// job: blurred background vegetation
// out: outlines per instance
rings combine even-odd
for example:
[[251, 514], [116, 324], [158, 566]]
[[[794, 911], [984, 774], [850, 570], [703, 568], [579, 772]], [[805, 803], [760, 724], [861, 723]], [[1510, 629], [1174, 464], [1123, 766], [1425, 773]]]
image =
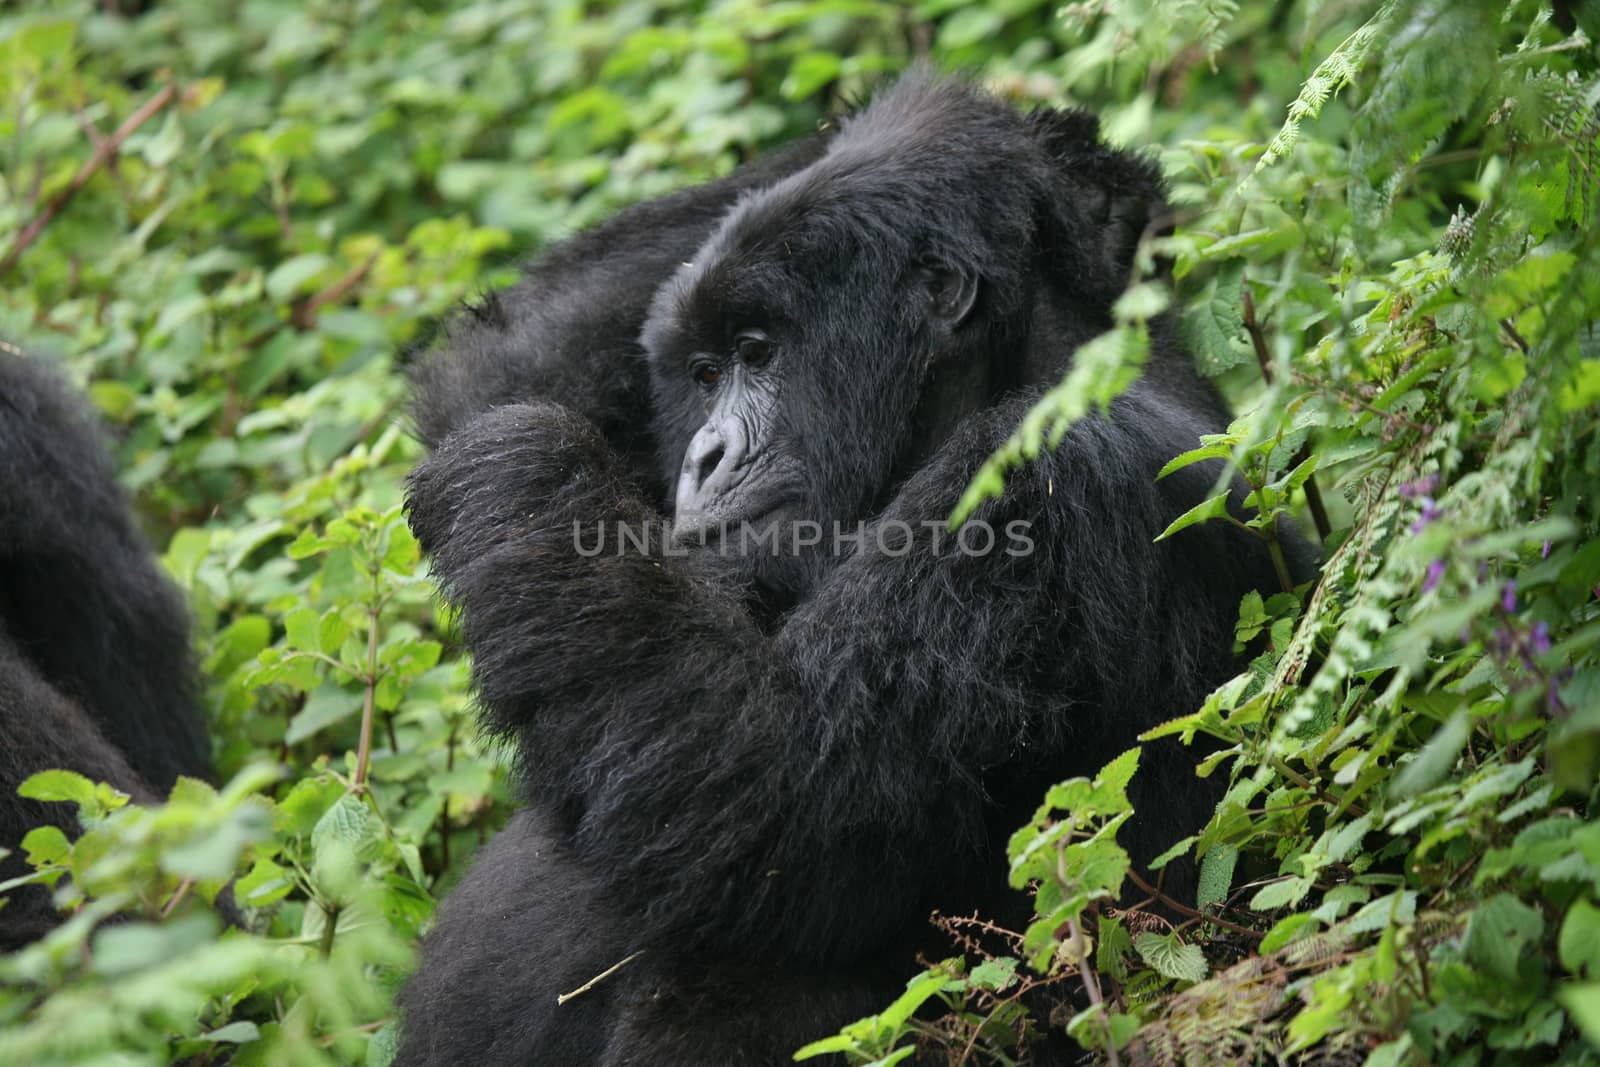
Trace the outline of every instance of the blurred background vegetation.
[[[387, 1063], [394, 1050], [393, 996], [437, 901], [508, 812], [506, 768], [473, 731], [467, 669], [399, 511], [403, 478], [419, 451], [407, 435], [402, 364], [454, 302], [514, 278], [516, 261], [631, 202], [710, 177], [835, 115], [915, 57], [968, 71], [1017, 104], [1097, 107], [1112, 140], [1158, 152], [1173, 185], [1177, 232], [1154, 245], [1175, 267], [1119, 309], [1119, 325], [1030, 420], [980, 490], [1125, 381], [1147, 317], [1171, 301], [1183, 316], [1201, 364], [1248, 414], [1206, 453], [1235, 457], [1266, 510], [1324, 526], [1328, 564], [1319, 585], [1241, 604], [1240, 641], [1268, 635], [1268, 651], [1202, 709], [1171, 708], [1172, 731], [1221, 739], [1201, 769], [1235, 782], [1205, 831], [1174, 846], [1202, 861], [1200, 899], [1115, 907], [1127, 860], [1114, 854], [1111, 886], [1085, 880], [1105, 841], [1060, 838], [1037, 870], [1020, 854], [1012, 875], [1044, 916], [1013, 955], [950, 963], [914, 981], [903, 1002], [823, 1043], [857, 1062], [895, 1062], [922, 1040], [975, 1062], [1011, 1062], [1025, 1027], [1066, 1026], [1094, 1056], [1159, 1062], [1600, 1063], [1600, 515], [1600, 338], [1598, 5], [1406, 0], [993, 1], [727, 0], [396, 2], [29, 0], [0, 7], [0, 337], [66, 365], [113, 427], [125, 484], [194, 610], [222, 786], [183, 782], [165, 807], [141, 811], [66, 774], [35, 787], [79, 807], [87, 835], [31, 834], [25, 849], [75, 917], [48, 939], [0, 961], [0, 1063]], [[1091, 828], [1123, 818], [1124, 760], [1060, 795]], [[1045, 978], [1097, 989], [1078, 1018], [1024, 1021], [1016, 994]], [[226, 929], [207, 903], [232, 879], [248, 929]], [[1023, 843], [1064, 823], [1044, 812]]]

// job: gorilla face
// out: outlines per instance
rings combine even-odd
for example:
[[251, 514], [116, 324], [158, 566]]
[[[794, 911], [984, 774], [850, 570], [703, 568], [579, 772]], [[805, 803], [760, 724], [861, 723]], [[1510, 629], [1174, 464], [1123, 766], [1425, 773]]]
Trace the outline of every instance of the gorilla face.
[[[741, 525], [786, 545], [795, 522], [847, 527], [875, 512], [900, 471], [919, 454], [929, 381], [946, 365], [963, 362], [959, 335], [971, 330], [980, 284], [975, 272], [923, 254], [913, 233], [881, 232], [872, 224], [873, 206], [838, 190], [824, 162], [742, 202], [698, 253], [659, 291], [642, 336], [653, 374], [657, 435], [664, 478], [676, 488], [671, 507], [678, 538], [710, 544]], [[780, 588], [795, 585], [794, 567], [770, 559], [753, 563], [757, 579]], [[979, 400], [968, 391], [963, 408]]]

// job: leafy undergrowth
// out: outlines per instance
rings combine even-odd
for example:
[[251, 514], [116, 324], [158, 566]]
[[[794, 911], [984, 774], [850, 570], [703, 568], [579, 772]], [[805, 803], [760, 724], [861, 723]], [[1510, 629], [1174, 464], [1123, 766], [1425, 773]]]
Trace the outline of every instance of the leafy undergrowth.
[[[1033, 926], [1001, 932], [978, 917], [943, 917], [953, 958], [912, 980], [902, 1000], [815, 1047], [889, 1063], [936, 1044], [964, 1063], [1012, 1063], [1019, 1035], [1052, 1027], [1116, 1063], [1600, 1063], [1600, 331], [1600, 99], [1593, 6], [1449, 2], [999, 4], [638, 0], [616, 5], [501, 0], [460, 5], [158, 2], [134, 18], [83, 1], [14, 5], [1, 14], [0, 334], [62, 355], [117, 431], [124, 475], [196, 616], [222, 785], [182, 782], [167, 805], [146, 810], [70, 774], [45, 773], [27, 788], [79, 810], [88, 833], [35, 832], [24, 848], [73, 917], [48, 939], [0, 961], [0, 1063], [386, 1063], [394, 1047], [393, 995], [434, 905], [507, 812], [506, 770], [473, 729], [465, 668], [397, 507], [416, 447], [404, 433], [400, 354], [454, 301], [512, 277], [506, 262], [627, 203], [713, 174], [816, 123], [918, 53], [971, 69], [1018, 102], [1100, 107], [1115, 140], [1157, 146], [1173, 185], [1176, 232], [1146, 242], [1174, 270], [1140, 280], [1118, 306], [1118, 319], [971, 488], [972, 501], [1127, 383], [1153, 314], [1176, 307], [1202, 364], [1245, 414], [1174, 464], [1226, 455], [1256, 489], [1263, 538], [1281, 515], [1325, 537], [1320, 580], [1241, 603], [1238, 641], [1258, 653], [1246, 672], [1154, 733], [1212, 740], [1197, 769], [1231, 783], [1214, 817], [1168, 853], [1199, 861], [1197, 899], [1174, 900], [1115, 843], [1138, 750], [1054, 789], [1011, 843], [1012, 882], [1038, 904]], [[1042, 985], [1077, 1005], [1053, 1018], [1028, 1013]], [[1214, 504], [1179, 521], [1232, 521]]]

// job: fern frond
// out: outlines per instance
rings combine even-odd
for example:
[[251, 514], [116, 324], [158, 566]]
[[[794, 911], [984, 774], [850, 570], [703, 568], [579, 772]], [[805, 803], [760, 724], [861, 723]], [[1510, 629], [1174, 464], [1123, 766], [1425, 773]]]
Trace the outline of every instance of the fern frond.
[[1386, 0], [1382, 7], [1365, 23], [1351, 34], [1317, 66], [1287, 110], [1287, 119], [1256, 164], [1256, 173], [1283, 158], [1297, 142], [1301, 125], [1305, 120], [1317, 117], [1328, 100], [1353, 80], [1364, 66], [1374, 47], [1387, 29], [1400, 5], [1398, 0]]

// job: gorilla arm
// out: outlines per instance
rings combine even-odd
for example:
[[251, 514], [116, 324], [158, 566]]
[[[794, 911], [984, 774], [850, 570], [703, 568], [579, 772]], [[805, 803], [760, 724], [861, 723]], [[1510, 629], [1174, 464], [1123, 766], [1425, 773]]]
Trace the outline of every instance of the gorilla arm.
[[[1208, 486], [1204, 473], [1155, 483], [1155, 470], [1195, 438], [1153, 399], [1123, 398], [1121, 418], [1080, 421], [1058, 449], [1011, 476], [1003, 499], [978, 511], [998, 540], [986, 556], [934, 551], [928, 520], [944, 520], [980, 462], [1010, 434], [1028, 398], [975, 414], [902, 489], [882, 517], [910, 524], [915, 547], [900, 555], [882, 550], [871, 526], [860, 548], [834, 568], [772, 635], [759, 631], [739, 598], [696, 558], [578, 553], [573, 524], [660, 522], [630, 486], [594, 426], [556, 405], [514, 405], [493, 410], [444, 442], [411, 479], [411, 521], [463, 623], [489, 725], [516, 738], [533, 799], [571, 825], [577, 854], [641, 920], [639, 936], [679, 953], [728, 952], [832, 963], [872, 950], [954, 869], [968, 869], [991, 848], [985, 821], [996, 776], [1044, 764], [1055, 778], [1092, 773], [1146, 725], [1188, 710], [1220, 676], [1193, 668], [1209, 658], [1227, 667], [1233, 620], [1201, 586], [1247, 577], [1227, 562], [1237, 531], [1196, 528], [1188, 544], [1219, 557], [1204, 577], [1152, 538]], [[1033, 551], [1009, 555], [1003, 531], [1025, 519]]]

